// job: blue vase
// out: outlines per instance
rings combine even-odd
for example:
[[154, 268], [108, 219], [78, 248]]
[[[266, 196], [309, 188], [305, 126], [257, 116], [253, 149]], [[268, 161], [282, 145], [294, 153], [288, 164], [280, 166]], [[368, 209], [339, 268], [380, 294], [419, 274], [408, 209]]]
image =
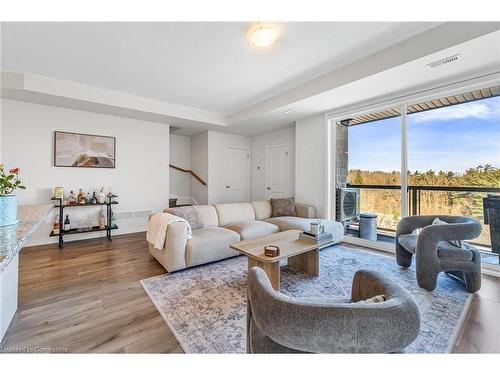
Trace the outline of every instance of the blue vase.
[[6, 195], [4, 196], [0, 196], [0, 227], [5, 226], [13, 225], [18, 223], [17, 214], [17, 197], [14, 195]]

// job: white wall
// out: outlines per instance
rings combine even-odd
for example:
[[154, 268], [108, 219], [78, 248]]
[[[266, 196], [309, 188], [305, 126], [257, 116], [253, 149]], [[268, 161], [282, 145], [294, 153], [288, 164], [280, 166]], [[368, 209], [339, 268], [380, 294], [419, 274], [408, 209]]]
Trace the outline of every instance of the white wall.
[[[208, 132], [206, 131], [190, 137], [190, 155], [191, 169], [206, 182], [209, 182], [208, 177]], [[195, 204], [203, 205], [208, 203], [208, 187], [203, 185], [197, 180], [194, 178], [190, 178], [190, 191], [193, 202]]]
[[[230, 146], [234, 147], [247, 148], [250, 155], [250, 138], [243, 136], [217, 132], [213, 131], [208, 131], [208, 169], [209, 173], [208, 180], [208, 202], [211, 204], [226, 202], [225, 160], [225, 148]], [[250, 193], [250, 170], [249, 173], [249, 184], [248, 188]]]
[[324, 217], [327, 213], [326, 193], [327, 185], [326, 167], [327, 159], [326, 141], [327, 135], [324, 115], [320, 114], [303, 120], [297, 121], [295, 128], [295, 141], [296, 145], [295, 156], [295, 197], [297, 202], [314, 205], [319, 216]]
[[[21, 168], [21, 177], [28, 189], [17, 192], [19, 204], [49, 203], [55, 186], [63, 186], [66, 191], [82, 188], [86, 191], [91, 188], [109, 187], [118, 195], [120, 204], [115, 207], [116, 213], [144, 210], [151, 210], [157, 212], [168, 206], [169, 188], [169, 126], [164, 124], [105, 115], [94, 113], [17, 101], [2, 99], [2, 149], [3, 159], [8, 167], [17, 166]], [[114, 136], [116, 140], [116, 169], [107, 169], [53, 167], [53, 137], [56, 130]], [[147, 217], [116, 220], [120, 229], [113, 233], [120, 233], [142, 231], [146, 229]], [[70, 208], [66, 210], [75, 223], [80, 220], [97, 221], [98, 207]], [[55, 212], [33, 237], [31, 245], [53, 242], [57, 239], [48, 237]], [[82, 235], [66, 236], [66, 240], [80, 239]], [[87, 237], [100, 235], [93, 233], [83, 235]]]
[[295, 126], [293, 126], [283, 129], [258, 135], [251, 138], [251, 153], [252, 157], [251, 168], [251, 200], [264, 200], [266, 197], [266, 149], [268, 146], [283, 145], [289, 145], [290, 175], [290, 183], [289, 190], [292, 196], [294, 196], [295, 174]]
[[[170, 138], [170, 164], [171, 164], [184, 169], [191, 169], [190, 142], [190, 138], [186, 136], [172, 135], [171, 133]], [[177, 204], [191, 204], [190, 183], [191, 178], [190, 174], [170, 168], [170, 188], [169, 192], [171, 197], [175, 197], [178, 199]]]

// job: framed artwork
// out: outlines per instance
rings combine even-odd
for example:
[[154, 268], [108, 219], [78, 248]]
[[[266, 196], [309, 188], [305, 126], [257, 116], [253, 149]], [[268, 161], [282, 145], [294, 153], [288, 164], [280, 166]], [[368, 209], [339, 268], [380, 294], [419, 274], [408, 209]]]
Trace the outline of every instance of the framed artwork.
[[56, 131], [54, 133], [54, 166], [59, 167], [101, 168], [115, 168], [116, 141], [115, 137]]
[[54, 198], [59, 199], [63, 199], [64, 197], [64, 188], [62, 187], [55, 187], [54, 192]]

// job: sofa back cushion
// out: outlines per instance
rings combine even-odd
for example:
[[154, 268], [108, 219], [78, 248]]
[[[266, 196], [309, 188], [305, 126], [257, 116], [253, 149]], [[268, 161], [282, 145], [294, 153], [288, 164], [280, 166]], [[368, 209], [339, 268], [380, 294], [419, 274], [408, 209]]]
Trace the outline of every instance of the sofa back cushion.
[[219, 224], [218, 219], [217, 213], [213, 205], [199, 205], [198, 206], [194, 206], [198, 211], [204, 228], [211, 227], [218, 227]]
[[203, 227], [203, 223], [201, 218], [197, 209], [192, 206], [183, 206], [181, 207], [176, 207], [165, 209], [164, 212], [181, 218], [187, 221], [193, 230], [199, 229]]
[[263, 200], [259, 201], [252, 201], [251, 203], [253, 207], [255, 212], [256, 220], [265, 220], [271, 218], [272, 212], [272, 208], [271, 204], [269, 200]]
[[219, 226], [223, 226], [234, 223], [250, 220], [255, 220], [255, 212], [252, 204], [246, 202], [241, 203], [233, 203], [215, 204], [214, 206], [217, 212]]

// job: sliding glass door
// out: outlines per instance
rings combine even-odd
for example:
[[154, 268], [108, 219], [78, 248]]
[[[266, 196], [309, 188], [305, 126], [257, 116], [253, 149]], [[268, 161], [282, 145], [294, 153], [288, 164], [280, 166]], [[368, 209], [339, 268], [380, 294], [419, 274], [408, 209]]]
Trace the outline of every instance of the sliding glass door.
[[[484, 219], [489, 213], [494, 223], [489, 225], [483, 225], [483, 231], [477, 239], [471, 241], [483, 251], [485, 262], [499, 264], [500, 246], [500, 208], [484, 211], [484, 199], [489, 194], [500, 195], [500, 84], [476, 90], [462, 90], [446, 96], [437, 95], [424, 100], [397, 103], [390, 107], [343, 116], [335, 120], [335, 155], [336, 219], [343, 222], [348, 236], [393, 244], [395, 231], [400, 218], [405, 215], [436, 214], [466, 215], [474, 217], [484, 223]], [[362, 226], [369, 228], [373, 223], [376, 219], [376, 237], [367, 235]], [[499, 219], [492, 218], [494, 210]], [[345, 214], [351, 206], [350, 216]]]
[[[499, 264], [497, 249], [491, 247], [491, 225], [484, 225], [483, 198], [500, 188], [500, 96], [488, 96], [492, 93], [488, 89], [482, 92], [489, 95], [484, 99], [480, 89], [467, 95], [459, 94], [443, 98], [437, 98], [408, 107], [414, 113], [409, 113], [407, 121], [409, 190], [412, 202], [409, 213], [414, 215], [421, 214], [464, 215], [474, 217], [483, 223], [483, 230], [480, 236], [471, 241], [483, 251], [483, 260], [489, 263]], [[476, 100], [467, 101], [467, 96]]]
[[337, 219], [346, 223], [347, 235], [371, 241], [391, 241], [401, 214], [401, 195], [400, 191], [401, 181], [401, 123], [399, 107], [392, 107], [379, 111], [362, 114], [349, 119], [344, 119], [337, 123], [337, 166], [336, 171], [338, 192], [340, 199], [337, 205], [338, 213], [342, 214], [345, 209], [346, 203], [340, 198], [348, 192], [358, 197], [358, 210], [355, 217], [347, 221], [338, 214]]

